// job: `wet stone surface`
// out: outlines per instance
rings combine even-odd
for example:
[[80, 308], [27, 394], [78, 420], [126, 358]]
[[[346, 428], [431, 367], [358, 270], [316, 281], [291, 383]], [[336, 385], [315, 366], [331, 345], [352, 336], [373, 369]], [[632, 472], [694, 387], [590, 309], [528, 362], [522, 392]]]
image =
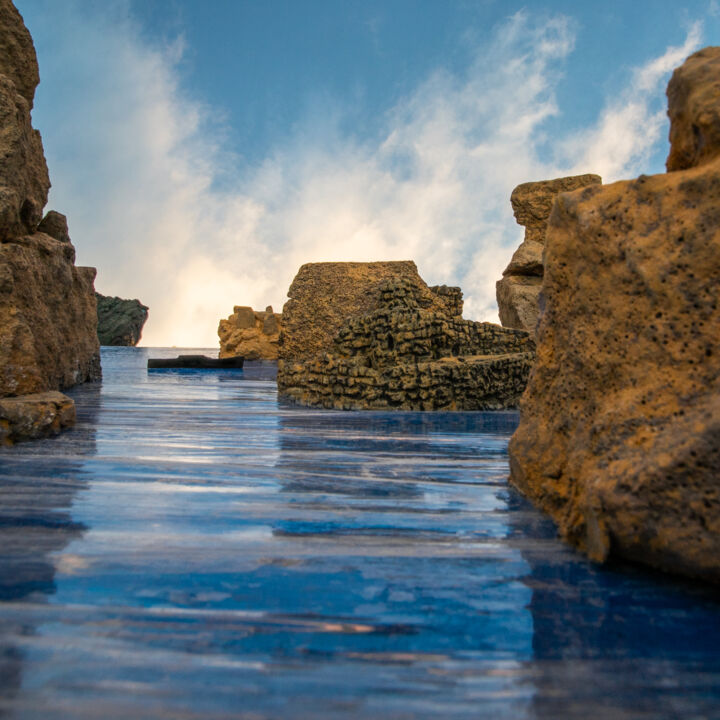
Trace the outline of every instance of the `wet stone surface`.
[[307, 410], [278, 404], [272, 366], [249, 363], [243, 371], [146, 371], [147, 348], [103, 348], [104, 383], [74, 389], [79, 424], [62, 436], [0, 451], [0, 718], [654, 718], [720, 718], [720, 604], [714, 591], [630, 567], [599, 569], [556, 540], [553, 526], [507, 486], [507, 442], [518, 420], [514, 413], [372, 413]]

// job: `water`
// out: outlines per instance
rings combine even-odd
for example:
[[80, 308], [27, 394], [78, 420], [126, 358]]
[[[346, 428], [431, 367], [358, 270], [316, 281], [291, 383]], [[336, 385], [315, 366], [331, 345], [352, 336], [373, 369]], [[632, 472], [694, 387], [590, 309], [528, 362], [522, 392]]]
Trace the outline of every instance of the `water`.
[[551, 523], [507, 486], [507, 442], [518, 420], [515, 413], [345, 413], [298, 409], [278, 404], [272, 365], [249, 364], [244, 371], [145, 371], [147, 349], [103, 349], [104, 384], [74, 389], [80, 424], [59, 438], [18, 446], [0, 454], [0, 718], [184, 718], [571, 718], [720, 718], [720, 605], [712, 590], [631, 567], [597, 568], [557, 540]]

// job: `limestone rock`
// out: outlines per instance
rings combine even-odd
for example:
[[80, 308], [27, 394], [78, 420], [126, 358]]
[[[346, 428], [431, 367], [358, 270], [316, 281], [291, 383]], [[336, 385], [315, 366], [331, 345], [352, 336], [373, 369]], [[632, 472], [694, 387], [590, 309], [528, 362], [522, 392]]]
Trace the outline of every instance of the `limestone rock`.
[[32, 41], [20, 15], [9, 0], [0, 0], [0, 394], [4, 408], [0, 423], [3, 442], [40, 436], [70, 423], [69, 399], [11, 401], [4, 398], [59, 390], [100, 376], [99, 349], [96, 332], [97, 322], [93, 285], [95, 269], [74, 267], [75, 251], [69, 238], [65, 218], [58, 213], [49, 212], [41, 232], [37, 230], [47, 198], [49, 182], [40, 136], [31, 126], [30, 111], [38, 78], [37, 63]]
[[[562, 535], [597, 560], [621, 556], [677, 573], [720, 581], [720, 312], [717, 295], [720, 271], [720, 158], [709, 162], [699, 152], [695, 168], [560, 195], [551, 216], [546, 240], [544, 285], [545, 308], [538, 327], [538, 359], [522, 403], [520, 426], [510, 442], [511, 481], [555, 518]], [[670, 94], [672, 105], [679, 78], [689, 85], [684, 91], [689, 98], [706, 97], [711, 106], [694, 108], [698, 116], [710, 117], [719, 110], [717, 95], [694, 92], [693, 80], [701, 50], [673, 75]], [[673, 145], [669, 167], [679, 157]], [[698, 82], [709, 82], [703, 71]]]
[[272, 306], [268, 306], [265, 311], [254, 311], [250, 306], [235, 306], [233, 314], [219, 323], [218, 332], [220, 340], [220, 358], [236, 356], [243, 356], [247, 360], [277, 360], [279, 335], [282, 327], [282, 315], [273, 312]]
[[44, 393], [26, 395], [9, 398], [0, 398], [0, 446], [13, 444], [19, 441], [37, 439], [57, 434], [63, 429], [74, 425], [76, 418], [74, 400], [58, 392], [52, 391]]
[[675, 70], [667, 88], [668, 114], [671, 123], [670, 136], [671, 149], [666, 164], [668, 172], [696, 167], [720, 156], [720, 47], [707, 47], [691, 55], [680, 68]]
[[455, 314], [460, 290], [444, 293], [455, 298], [453, 302], [428, 306], [427, 286], [410, 276], [380, 285], [375, 308], [368, 312], [347, 318], [336, 333], [331, 350], [301, 361], [280, 361], [278, 376], [278, 390], [282, 397], [307, 406], [346, 409], [463, 410], [500, 409], [515, 406], [525, 386], [534, 356], [534, 344], [526, 332], [465, 320]]
[[496, 283], [496, 293], [501, 323], [506, 327], [521, 329], [534, 333], [540, 309], [539, 305], [543, 271], [543, 249], [548, 218], [557, 194], [602, 183], [601, 178], [593, 173], [545, 181], [524, 183], [516, 187], [511, 196], [511, 204], [517, 222], [525, 227], [525, 239], [515, 252], [501, 279]]
[[52, 210], [47, 213], [38, 226], [37, 231], [44, 233], [62, 242], [70, 242], [68, 225], [66, 216], [58, 212]]
[[374, 309], [378, 301], [381, 287], [391, 281], [408, 280], [421, 289], [423, 305], [456, 315], [462, 312], [462, 294], [458, 289], [430, 289], [419, 276], [415, 263], [410, 261], [384, 262], [333, 262], [305, 264], [301, 267], [291, 285], [283, 311], [283, 330], [280, 336], [279, 357], [282, 361], [307, 359], [332, 348], [333, 339], [339, 328], [347, 319]]
[[95, 293], [97, 304], [97, 333], [100, 344], [104, 346], [136, 346], [141, 338], [144, 325], [147, 320], [149, 308], [136, 299], [124, 299], [117, 297], [110, 297]]
[[14, 84], [17, 93], [21, 95], [32, 110], [35, 90], [40, 81], [38, 65], [31, 36], [25, 25], [21, 16], [10, 0], [0, 0], [0, 71]]
[[71, 243], [60, 242], [41, 232], [0, 244], [0, 397], [29, 394], [67, 388], [78, 383], [100, 378], [96, 307], [93, 287], [95, 268], [78, 268], [71, 262], [75, 252]]

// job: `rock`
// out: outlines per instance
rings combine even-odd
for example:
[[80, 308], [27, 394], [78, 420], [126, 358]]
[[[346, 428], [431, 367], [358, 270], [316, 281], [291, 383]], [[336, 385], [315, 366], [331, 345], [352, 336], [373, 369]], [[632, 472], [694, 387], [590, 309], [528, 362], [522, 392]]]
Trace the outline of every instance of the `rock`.
[[[720, 582], [720, 552], [720, 309], [717, 298], [720, 258], [720, 159], [710, 160], [697, 151], [698, 167], [564, 194], [557, 199], [548, 228], [545, 252], [544, 309], [538, 328], [538, 359], [522, 402], [520, 426], [510, 442], [511, 482], [554, 517], [563, 536], [598, 561], [623, 557], [672, 572]], [[717, 94], [694, 91], [694, 77], [703, 89], [710, 81], [697, 65], [718, 53], [697, 52], [673, 77], [669, 94], [673, 107], [679, 82], [688, 83], [682, 93], [693, 100], [693, 116], [712, 118], [719, 110]], [[688, 122], [686, 113], [672, 111], [673, 122]], [[678, 162], [677, 144], [672, 147], [668, 166]], [[713, 62], [716, 82], [720, 81], [720, 67]], [[682, 134], [673, 126], [670, 137], [677, 138]]]
[[141, 338], [144, 325], [147, 320], [149, 308], [136, 299], [122, 299], [118, 297], [110, 297], [95, 293], [97, 304], [97, 333], [100, 344], [104, 346], [135, 346]]
[[691, 55], [680, 68], [675, 70], [667, 88], [668, 114], [671, 123], [670, 136], [671, 149], [666, 164], [668, 172], [687, 169], [704, 164], [720, 155], [720, 47], [707, 47]]
[[525, 330], [534, 333], [539, 313], [540, 294], [543, 272], [543, 249], [548, 218], [557, 194], [601, 183], [601, 178], [593, 173], [538, 182], [525, 183], [516, 187], [511, 196], [511, 203], [517, 223], [525, 227], [525, 239], [515, 252], [501, 279], [495, 284], [500, 319], [503, 326]]
[[299, 270], [288, 291], [288, 299], [283, 308], [283, 330], [280, 337], [279, 358], [283, 360], [307, 359], [332, 348], [333, 339], [339, 328], [348, 318], [368, 312], [376, 307], [380, 294], [380, 288], [389, 282], [407, 279], [422, 289], [423, 303], [426, 307], [436, 307], [445, 311], [451, 306], [453, 314], [457, 314], [457, 299], [455, 295], [434, 291], [423, 282], [418, 273], [415, 263], [411, 261], [391, 261], [387, 262], [333, 262], [304, 264]]
[[62, 242], [70, 242], [68, 226], [66, 216], [58, 212], [52, 210], [47, 213], [38, 226], [37, 231], [44, 233]]
[[70, 424], [74, 416], [67, 408], [73, 402], [56, 392], [53, 400], [6, 400], [14, 396], [44, 394], [100, 377], [99, 348], [96, 332], [97, 322], [93, 285], [95, 269], [74, 267], [75, 251], [68, 235], [64, 217], [58, 213], [49, 212], [41, 231], [37, 231], [50, 186], [40, 135], [31, 126], [30, 111], [38, 78], [37, 63], [31, 38], [19, 14], [9, 0], [0, 0], [0, 394], [4, 409], [1, 421], [3, 442], [38, 437]]
[[220, 339], [220, 358], [226, 358], [236, 356], [242, 356], [247, 360], [277, 360], [279, 335], [282, 327], [282, 315], [273, 313], [271, 305], [267, 307], [265, 311], [255, 311], [249, 306], [235, 306], [233, 314], [219, 323], [218, 332]]
[[76, 417], [74, 401], [60, 392], [47, 392], [0, 399], [0, 445], [11, 445], [18, 441], [31, 440], [58, 434], [62, 429], [74, 425]]
[[542, 277], [521, 275], [508, 275], [496, 284], [496, 293], [499, 310], [499, 316], [503, 327], [519, 329], [525, 329], [529, 332], [534, 332], [540, 310], [540, 295], [542, 288]]
[[368, 312], [350, 317], [340, 326], [330, 350], [301, 361], [279, 361], [278, 390], [281, 397], [306, 406], [345, 409], [462, 410], [499, 409], [515, 406], [526, 384], [534, 356], [534, 344], [527, 333], [487, 323], [470, 322], [454, 314], [463, 295], [457, 287], [440, 293], [453, 301], [428, 305], [429, 290], [419, 278], [405, 276], [380, 286], [374, 308]]

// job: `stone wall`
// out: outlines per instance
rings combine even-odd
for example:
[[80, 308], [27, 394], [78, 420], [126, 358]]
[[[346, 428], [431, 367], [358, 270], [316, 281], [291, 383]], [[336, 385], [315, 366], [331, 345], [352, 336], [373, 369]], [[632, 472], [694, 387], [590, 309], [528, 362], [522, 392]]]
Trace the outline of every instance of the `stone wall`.
[[525, 330], [534, 334], [539, 314], [539, 298], [542, 286], [543, 268], [543, 253], [547, 224], [555, 198], [561, 193], [600, 184], [602, 179], [593, 173], [544, 181], [524, 183], [516, 187], [511, 196], [511, 203], [516, 221], [525, 228], [524, 241], [515, 252], [503, 275], [496, 285], [496, 293], [500, 320], [503, 326]]
[[39, 75], [32, 40], [19, 14], [10, 0], [0, 0], [0, 398], [15, 398], [0, 404], [0, 444], [56, 432], [73, 421], [72, 401], [53, 392], [100, 376], [96, 307], [93, 285], [95, 269], [75, 267], [75, 252], [69, 237], [65, 217], [52, 211], [43, 220], [42, 213], [50, 186], [40, 135], [31, 125], [30, 112]]
[[309, 360], [281, 362], [277, 386], [282, 397], [307, 406], [346, 409], [464, 410], [514, 408], [525, 387], [534, 356], [534, 344], [527, 333], [490, 324], [464, 320], [456, 314], [462, 295], [459, 289], [449, 289], [442, 296], [452, 298], [452, 302], [428, 306], [428, 288], [406, 277], [380, 286], [375, 310], [348, 319], [338, 330], [330, 352], [324, 352]]
[[278, 356], [278, 347], [279, 337], [282, 327], [282, 315], [274, 312], [272, 306], [267, 306], [265, 311], [256, 311], [248, 306], [235, 306], [233, 313], [225, 320], [220, 321], [218, 331], [220, 342], [220, 358], [241, 356], [248, 360], [276, 360]]
[[670, 571], [720, 582], [720, 309], [718, 294], [720, 264], [720, 48], [708, 48], [692, 55], [674, 74], [669, 87], [672, 148], [667, 167], [685, 168], [690, 157], [697, 165], [666, 174], [592, 187], [558, 197], [551, 216], [546, 237], [544, 285], [545, 308], [538, 327], [538, 359], [522, 403], [520, 426], [510, 442], [511, 482], [554, 517], [562, 535], [598, 561], [620, 556]]

